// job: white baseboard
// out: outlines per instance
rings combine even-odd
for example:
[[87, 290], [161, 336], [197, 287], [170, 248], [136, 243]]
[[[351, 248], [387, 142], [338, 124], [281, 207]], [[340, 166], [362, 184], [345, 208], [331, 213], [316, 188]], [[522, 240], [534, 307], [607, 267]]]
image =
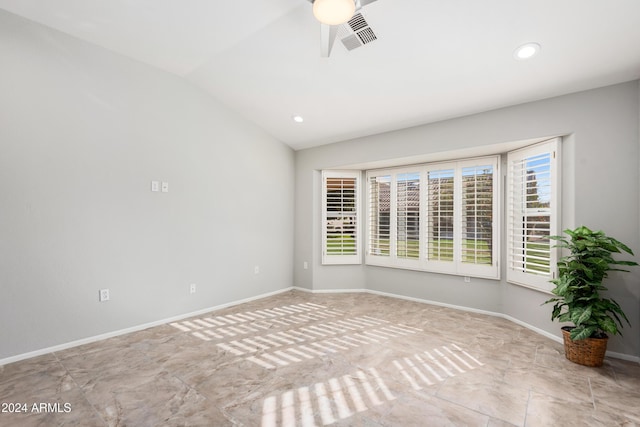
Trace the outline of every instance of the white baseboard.
[[399, 299], [415, 302], [438, 306], [459, 310], [469, 312], [488, 315], [493, 316], [502, 317], [498, 314], [490, 311], [477, 309], [445, 303], [440, 302], [436, 301], [423, 299], [385, 292], [373, 290], [366, 290], [367, 293]]
[[640, 364], [640, 357], [638, 357], [622, 353], [607, 351], [606, 356], [619, 359], [637, 363]]
[[244, 299], [231, 302], [164, 319], [143, 324], [107, 333], [89, 337], [74, 341], [33, 351], [2, 359], [0, 359], [0, 366], [19, 361], [43, 355], [106, 339], [126, 334], [143, 330], [149, 328], [182, 320], [186, 318], [203, 315], [215, 311], [245, 303], [250, 302], [293, 290], [293, 287], [288, 287], [279, 290]]
[[[521, 326], [561, 344], [563, 343], [562, 337], [551, 333], [503, 313], [497, 313], [493, 311], [481, 310], [468, 307], [417, 298], [366, 289], [364, 292], [388, 297], [395, 298], [443, 307], [451, 308], [458, 310], [466, 311], [472, 313], [485, 314], [489, 316], [499, 317]], [[607, 351], [607, 356], [640, 364], [640, 357], [630, 355], [613, 351]]]
[[[26, 359], [106, 339], [177, 321], [253, 301], [276, 295], [293, 290], [315, 294], [346, 293], [366, 293], [438, 306], [469, 312], [503, 318], [528, 329], [557, 342], [562, 343], [562, 338], [506, 314], [483, 310], [418, 298], [367, 289], [335, 289], [315, 290], [294, 286], [252, 297], [235, 301], [196, 311], [120, 330], [78, 340], [6, 358], [0, 360], [0, 366]], [[640, 364], [640, 357], [616, 352], [607, 351], [607, 356]]]
[[337, 293], [366, 293], [421, 303], [475, 313], [496, 317], [503, 318], [533, 331], [562, 344], [562, 338], [526, 323], [520, 320], [504, 314], [491, 311], [478, 309], [441, 302], [396, 294], [374, 290], [364, 289], [308, 290], [310, 289], [294, 287], [293, 289], [316, 294]]
[[518, 319], [508, 315], [504, 314], [496, 313], [496, 316], [503, 318], [519, 325], [537, 333], [559, 343], [563, 343], [563, 340], [561, 336], [555, 335], [549, 332], [542, 329], [536, 327]]
[[557, 342], [562, 342], [562, 338], [539, 328], [535, 327], [520, 320], [504, 314], [495, 312], [456, 305], [429, 300], [399, 295], [378, 291], [368, 290], [369, 293], [401, 299], [438, 306], [469, 312], [502, 318], [510, 321], [533, 331]]
[[[562, 337], [553, 334], [510, 316], [503, 313], [500, 313], [440, 302], [390, 293], [367, 289], [351, 289], [329, 290], [312, 290], [294, 287], [294, 289], [314, 293], [345, 293], [349, 292], [360, 293], [367, 293], [394, 298], [443, 307], [501, 318], [512, 322], [519, 325], [559, 343], [563, 343]], [[633, 362], [640, 364], [640, 357], [617, 352], [607, 351], [606, 355], [610, 357]]]
[[343, 293], [366, 293], [370, 291], [363, 289], [331, 289], [315, 290], [311, 290], [307, 288], [303, 288], [294, 286], [292, 289], [294, 290], [301, 291], [314, 294], [320, 294]]

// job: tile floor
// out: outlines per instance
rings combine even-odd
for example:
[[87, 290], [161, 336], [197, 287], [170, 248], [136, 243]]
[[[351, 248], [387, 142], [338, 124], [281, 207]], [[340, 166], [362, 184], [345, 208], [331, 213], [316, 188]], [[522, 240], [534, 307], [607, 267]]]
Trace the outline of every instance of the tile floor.
[[0, 367], [0, 426], [267, 426], [477, 426], [640, 425], [640, 365], [608, 358], [602, 368], [586, 368], [565, 360], [561, 345], [506, 320], [369, 294], [311, 294], [293, 291], [194, 318], [50, 354]]

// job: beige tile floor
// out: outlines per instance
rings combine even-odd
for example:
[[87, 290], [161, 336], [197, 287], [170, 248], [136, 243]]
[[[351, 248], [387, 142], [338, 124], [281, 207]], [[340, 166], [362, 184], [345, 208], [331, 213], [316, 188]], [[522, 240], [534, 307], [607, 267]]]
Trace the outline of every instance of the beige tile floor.
[[[0, 413], [0, 426], [266, 426], [479, 426], [640, 425], [640, 365], [608, 358], [602, 368], [587, 368], [566, 361], [560, 344], [503, 319], [368, 294], [310, 294], [294, 291], [177, 322], [0, 367], [0, 402], [14, 413]], [[17, 413], [6, 404], [27, 404], [27, 413]], [[50, 404], [40, 413], [33, 411], [33, 404]]]

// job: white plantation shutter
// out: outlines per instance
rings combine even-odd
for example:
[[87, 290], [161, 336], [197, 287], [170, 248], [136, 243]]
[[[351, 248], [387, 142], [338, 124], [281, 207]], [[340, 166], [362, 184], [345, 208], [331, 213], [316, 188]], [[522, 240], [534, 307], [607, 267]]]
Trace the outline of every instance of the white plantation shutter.
[[399, 258], [414, 259], [419, 259], [420, 255], [420, 172], [414, 172], [412, 173], [401, 173], [396, 176], [396, 256]]
[[422, 213], [421, 204], [421, 168], [400, 169], [373, 171], [367, 172], [368, 190], [368, 235], [366, 257], [366, 263], [374, 265], [420, 269], [420, 250], [421, 218]]
[[459, 219], [461, 235], [460, 244], [460, 260], [459, 273], [476, 276], [498, 277], [497, 246], [498, 237], [497, 228], [498, 207], [497, 198], [498, 191], [497, 166], [497, 157], [485, 159], [475, 160], [460, 163], [460, 200]]
[[426, 258], [431, 261], [454, 262], [454, 249], [453, 245], [454, 237], [454, 184], [455, 168], [446, 168], [442, 169], [428, 170], [426, 174], [427, 178], [427, 199], [426, 204], [427, 212], [426, 243]]
[[558, 138], [508, 153], [508, 176], [507, 205], [508, 213], [507, 236], [508, 250], [507, 281], [546, 291], [553, 289], [553, 284], [548, 282], [555, 277], [557, 259], [557, 250], [553, 248], [555, 242], [548, 237], [559, 234], [559, 210], [559, 177], [558, 171], [559, 155]]
[[474, 166], [462, 169], [462, 234], [466, 242], [462, 249], [462, 262], [476, 264], [492, 264], [492, 253], [491, 249], [492, 237], [493, 199], [493, 166], [486, 166]]
[[323, 217], [322, 221], [323, 229], [323, 255], [322, 260], [323, 264], [357, 264], [361, 263], [360, 246], [358, 206], [359, 202], [359, 172], [323, 171], [322, 175], [323, 185], [323, 203], [322, 207]]
[[382, 176], [368, 176], [368, 212], [369, 218], [367, 255], [375, 257], [390, 257], [390, 240], [391, 186], [391, 175]]

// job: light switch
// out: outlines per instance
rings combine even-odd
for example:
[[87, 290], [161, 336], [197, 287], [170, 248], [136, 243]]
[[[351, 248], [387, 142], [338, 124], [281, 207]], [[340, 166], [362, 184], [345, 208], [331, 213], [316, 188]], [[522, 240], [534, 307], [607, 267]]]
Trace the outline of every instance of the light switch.
[[154, 192], [158, 192], [159, 190], [160, 184], [159, 186], [159, 181], [151, 181], [151, 191]]
[[167, 182], [162, 182], [161, 190], [163, 193], [167, 193], [169, 190], [169, 183]]

